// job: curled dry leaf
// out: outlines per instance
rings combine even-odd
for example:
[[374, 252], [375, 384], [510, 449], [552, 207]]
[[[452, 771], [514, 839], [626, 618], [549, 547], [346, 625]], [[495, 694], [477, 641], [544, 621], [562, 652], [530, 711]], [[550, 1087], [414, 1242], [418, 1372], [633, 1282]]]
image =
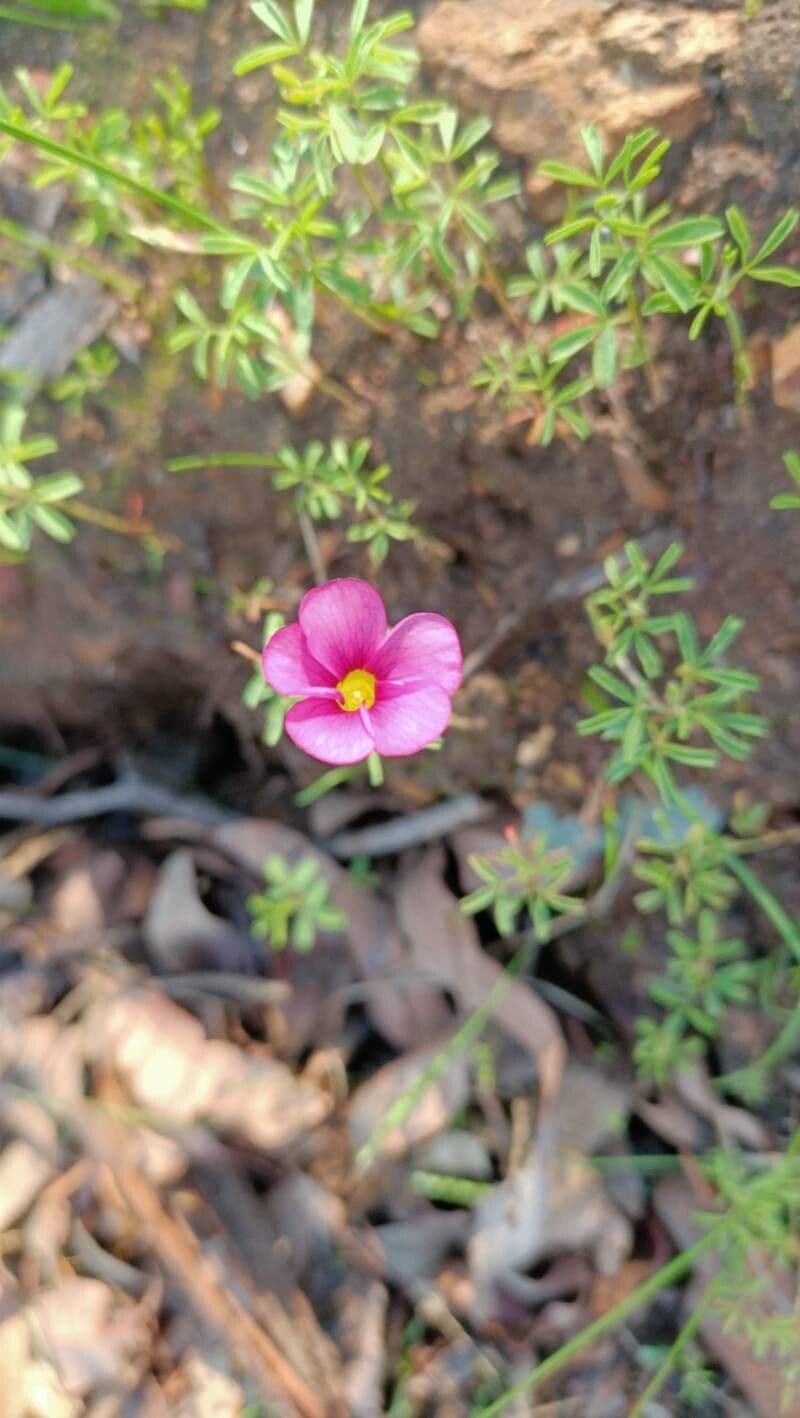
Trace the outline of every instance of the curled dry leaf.
[[200, 898], [192, 853], [181, 848], [166, 858], [159, 871], [156, 885], [143, 924], [144, 939], [151, 959], [158, 969], [169, 972], [208, 968], [245, 969], [251, 962], [241, 937], [228, 923], [208, 910]]
[[273, 852], [292, 863], [310, 856], [330, 883], [332, 903], [345, 915], [344, 938], [359, 976], [376, 983], [366, 997], [366, 1009], [376, 1028], [395, 1049], [412, 1048], [427, 1041], [448, 1026], [451, 1016], [440, 989], [413, 976], [407, 950], [384, 903], [373, 893], [358, 888], [350, 875], [326, 854], [316, 849], [305, 836], [274, 821], [247, 819], [223, 825], [213, 831], [212, 838], [250, 872], [260, 876], [262, 863]]
[[330, 1110], [331, 1102], [323, 1092], [296, 1078], [284, 1065], [262, 1054], [247, 1054], [228, 1042], [207, 1039], [197, 1019], [156, 992], [146, 989], [122, 993], [90, 1009], [86, 1021], [86, 1043], [90, 1056], [115, 1068], [134, 1103], [179, 1124], [205, 1119], [211, 1126], [239, 1134], [259, 1148], [280, 1149], [319, 1124]]
[[151, 1312], [147, 1302], [136, 1305], [115, 1295], [109, 1286], [97, 1280], [70, 1276], [51, 1289], [40, 1291], [32, 1300], [30, 1310], [35, 1345], [54, 1367], [68, 1395], [84, 1397], [98, 1389], [108, 1392], [126, 1392], [138, 1380], [150, 1340]]
[[559, 1251], [590, 1250], [595, 1266], [604, 1274], [614, 1274], [629, 1252], [632, 1241], [631, 1224], [609, 1199], [595, 1169], [586, 1161], [590, 1153], [611, 1133], [628, 1106], [627, 1090], [604, 1077], [599, 1071], [570, 1062], [553, 1109], [542, 1122], [539, 1133], [521, 1167], [480, 1200], [475, 1210], [469, 1256], [474, 1283], [475, 1318], [481, 1321], [493, 1313], [499, 1290], [523, 1297], [527, 1286], [518, 1279], [536, 1260]]
[[[396, 895], [399, 923], [411, 950], [411, 964], [420, 971], [431, 972], [452, 994], [462, 1012], [469, 1013], [483, 1005], [502, 973], [502, 967], [482, 950], [475, 922], [460, 913], [457, 900], [442, 880], [443, 860], [441, 848], [432, 848], [419, 863], [401, 876]], [[550, 1104], [558, 1092], [565, 1059], [565, 1047], [555, 1014], [528, 985], [518, 980], [511, 980], [492, 1009], [492, 1019], [531, 1052], [536, 1062], [542, 1103]]]
[[182, 1375], [187, 1386], [181, 1399], [174, 1411], [176, 1418], [239, 1418], [245, 1408], [245, 1397], [241, 1388], [234, 1379], [199, 1352], [193, 1350], [182, 1364]]
[[452, 1035], [448, 1034], [426, 1046], [406, 1054], [384, 1066], [356, 1090], [352, 1097], [349, 1112], [349, 1128], [354, 1151], [358, 1151], [374, 1139], [382, 1156], [396, 1158], [405, 1155], [409, 1149], [431, 1138], [448, 1127], [454, 1117], [465, 1105], [469, 1096], [469, 1072], [467, 1056], [461, 1050], [428, 1085], [409, 1114], [394, 1126], [388, 1126], [392, 1105], [418, 1082], [440, 1052], [447, 1047]]

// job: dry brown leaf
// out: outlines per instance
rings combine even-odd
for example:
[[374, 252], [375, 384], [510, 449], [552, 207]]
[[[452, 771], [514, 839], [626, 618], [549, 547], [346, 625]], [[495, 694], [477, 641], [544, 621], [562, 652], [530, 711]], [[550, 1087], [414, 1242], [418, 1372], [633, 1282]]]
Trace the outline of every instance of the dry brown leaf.
[[794, 411], [800, 410], [800, 324], [789, 329], [783, 338], [775, 342], [772, 351], [772, 380], [773, 400], [778, 407]]
[[176, 1418], [239, 1418], [245, 1406], [245, 1396], [239, 1384], [227, 1373], [220, 1370], [203, 1355], [196, 1351], [190, 1353], [182, 1366], [182, 1373], [189, 1387], [174, 1410]]
[[415, 1084], [452, 1037], [447, 1035], [424, 1047], [405, 1054], [382, 1067], [354, 1092], [349, 1106], [349, 1130], [354, 1151], [361, 1149], [380, 1131], [379, 1154], [385, 1157], [401, 1157], [411, 1148], [443, 1131], [466, 1103], [469, 1096], [469, 1080], [468, 1061], [463, 1051], [459, 1052], [426, 1088], [416, 1105], [403, 1121], [385, 1131], [383, 1127], [392, 1105]]
[[150, 1345], [150, 1315], [147, 1307], [120, 1300], [108, 1286], [98, 1280], [70, 1276], [52, 1289], [41, 1291], [32, 1298], [29, 1311], [33, 1328], [34, 1342], [40, 1353], [54, 1367], [67, 1395], [85, 1397], [96, 1389], [125, 1392], [139, 1379]]
[[240, 936], [227, 922], [211, 913], [200, 899], [193, 857], [190, 851], [182, 848], [167, 857], [160, 868], [155, 888], [143, 924], [144, 939], [150, 956], [157, 968], [167, 973], [206, 968], [246, 969], [251, 961]]
[[24, 1316], [13, 1307], [13, 1300], [10, 1296], [3, 1302], [3, 1317], [0, 1321], [0, 1418], [25, 1418], [26, 1402], [23, 1379], [29, 1360], [29, 1332]]
[[[483, 951], [474, 922], [460, 912], [457, 901], [442, 879], [443, 859], [441, 848], [431, 848], [416, 866], [402, 874], [396, 892], [398, 916], [403, 933], [411, 947], [413, 963], [420, 970], [432, 973], [453, 994], [460, 1009], [466, 1013], [482, 1006], [503, 972], [501, 966]], [[555, 1014], [528, 985], [518, 980], [510, 982], [492, 1010], [492, 1018], [528, 1050], [536, 1061], [542, 1101], [546, 1106], [557, 1094], [564, 1065], [565, 1047]]]
[[417, 1212], [409, 1219], [377, 1225], [371, 1233], [379, 1246], [387, 1278], [413, 1295], [426, 1288], [424, 1283], [432, 1279], [445, 1256], [453, 1249], [462, 1247], [468, 1235], [471, 1218], [467, 1211], [444, 1211], [431, 1208]]
[[451, 1016], [439, 988], [415, 978], [402, 978], [409, 973], [409, 955], [385, 905], [374, 893], [358, 889], [351, 876], [326, 854], [318, 850], [300, 833], [270, 820], [246, 819], [215, 828], [211, 838], [245, 867], [260, 876], [264, 859], [274, 852], [292, 863], [310, 856], [331, 884], [331, 900], [346, 916], [345, 937], [352, 958], [361, 976], [377, 982], [366, 998], [366, 1009], [376, 1028], [395, 1049], [406, 1049], [422, 1044], [446, 1028]]
[[55, 1168], [54, 1160], [26, 1141], [18, 1139], [9, 1143], [0, 1155], [0, 1231], [6, 1230], [25, 1215], [42, 1188], [53, 1176]]
[[52, 922], [60, 933], [68, 938], [94, 934], [102, 930], [106, 922], [106, 903], [113, 900], [121, 888], [125, 873], [125, 862], [117, 852], [106, 850], [91, 855], [87, 861], [73, 867], [65, 873], [56, 886], [50, 898], [49, 907]]
[[768, 1130], [753, 1114], [742, 1108], [724, 1104], [716, 1094], [705, 1066], [699, 1063], [689, 1068], [676, 1072], [675, 1087], [679, 1097], [716, 1128], [722, 1138], [729, 1142], [736, 1142], [755, 1150], [764, 1150], [769, 1147], [770, 1137]]
[[269, 1150], [280, 1149], [318, 1125], [329, 1113], [332, 1101], [325, 1093], [296, 1078], [286, 1066], [263, 1054], [249, 1054], [226, 1042], [207, 1039], [197, 1019], [152, 989], [122, 993], [91, 1008], [86, 1019], [86, 1044], [92, 1058], [107, 1063], [117, 1071], [133, 1101], [141, 1107], [183, 1123], [202, 1119], [215, 1127], [236, 1132], [256, 1146]]
[[388, 1291], [379, 1280], [355, 1277], [346, 1287], [340, 1299], [339, 1325], [342, 1347], [350, 1356], [345, 1365], [344, 1378], [350, 1418], [373, 1418], [382, 1411], [384, 1383], [387, 1363], [386, 1350], [386, 1325], [388, 1306]]
[[613, 1130], [628, 1104], [627, 1090], [604, 1077], [600, 1072], [571, 1062], [564, 1075], [561, 1090], [522, 1166], [480, 1200], [474, 1211], [469, 1256], [474, 1283], [475, 1318], [485, 1320], [493, 1311], [499, 1290], [524, 1296], [526, 1287], [518, 1278], [536, 1260], [559, 1251], [590, 1250], [595, 1266], [604, 1274], [614, 1274], [630, 1251], [633, 1231], [627, 1219], [610, 1201], [596, 1172], [587, 1161], [588, 1156]]

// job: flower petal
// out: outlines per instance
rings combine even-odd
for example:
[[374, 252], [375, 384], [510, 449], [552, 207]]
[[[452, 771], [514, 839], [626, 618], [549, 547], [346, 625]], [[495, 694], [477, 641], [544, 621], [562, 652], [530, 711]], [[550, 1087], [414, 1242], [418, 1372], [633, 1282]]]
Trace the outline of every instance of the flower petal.
[[451, 696], [460, 685], [462, 674], [462, 652], [458, 635], [452, 623], [445, 617], [435, 613], [416, 613], [405, 618], [392, 630], [380, 648], [371, 667], [378, 680], [421, 682], [438, 686]]
[[437, 685], [426, 685], [412, 689], [396, 690], [382, 686], [379, 700], [368, 712], [375, 739], [374, 748], [380, 755], [390, 757], [414, 754], [442, 735], [450, 719], [451, 705], [449, 695]]
[[285, 730], [294, 744], [315, 759], [332, 765], [348, 765], [365, 760], [376, 746], [365, 727], [359, 714], [346, 712], [331, 700], [310, 698], [292, 706], [285, 718]]
[[278, 630], [264, 648], [262, 655], [262, 668], [265, 680], [278, 694], [290, 696], [309, 694], [314, 688], [333, 687], [332, 674], [309, 653], [302, 630], [298, 624], [292, 624]]
[[353, 578], [342, 578], [313, 589], [304, 596], [299, 609], [299, 620], [309, 651], [327, 668], [337, 681], [355, 668], [369, 668], [376, 651], [386, 635], [387, 627], [386, 613], [379, 593], [366, 582]]

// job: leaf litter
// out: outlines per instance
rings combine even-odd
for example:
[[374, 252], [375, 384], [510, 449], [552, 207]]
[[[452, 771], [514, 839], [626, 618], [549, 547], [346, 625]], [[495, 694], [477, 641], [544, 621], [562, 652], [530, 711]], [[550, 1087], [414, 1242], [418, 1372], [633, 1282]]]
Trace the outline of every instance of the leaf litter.
[[[744, 1110], [721, 1107], [698, 1072], [658, 1103], [638, 1095], [629, 1078], [600, 1068], [584, 1047], [567, 1051], [563, 1024], [529, 975], [505, 976], [509, 956], [483, 946], [475, 919], [462, 916], [451, 882], [452, 860], [469, 890], [468, 854], [492, 827], [454, 823], [448, 846], [417, 841], [364, 880], [299, 831], [266, 819], [240, 819], [205, 828], [150, 817], [125, 849], [99, 847], [85, 829], [24, 830], [2, 856], [19, 901], [4, 921], [11, 961], [0, 980], [0, 1413], [3, 1418], [81, 1418], [85, 1414], [224, 1418], [265, 1411], [308, 1418], [381, 1414], [398, 1394], [410, 1414], [468, 1412], [477, 1394], [495, 1394], [536, 1361], [538, 1343], [559, 1343], [651, 1263], [637, 1252], [636, 1230], [649, 1209], [645, 1188], [608, 1184], [591, 1160], [598, 1150], [625, 1159], [628, 1117], [634, 1111], [667, 1139], [712, 1126], [748, 1145], [763, 1145], [766, 1133]], [[311, 953], [281, 952], [249, 937], [245, 904], [269, 855], [316, 863], [344, 924], [321, 935]], [[733, 1373], [740, 1362], [709, 1329], [709, 1347]], [[348, 821], [341, 803], [326, 830]]]

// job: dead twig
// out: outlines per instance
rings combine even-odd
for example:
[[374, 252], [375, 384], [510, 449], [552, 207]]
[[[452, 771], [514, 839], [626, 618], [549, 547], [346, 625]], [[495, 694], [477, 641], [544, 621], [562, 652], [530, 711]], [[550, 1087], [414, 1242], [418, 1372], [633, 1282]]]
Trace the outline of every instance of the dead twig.
[[66, 793], [50, 799], [36, 798], [23, 791], [0, 790], [0, 820], [32, 823], [49, 827], [56, 827], [117, 812], [126, 812], [138, 815], [169, 816], [197, 821], [210, 828], [234, 820], [238, 815], [199, 795], [181, 794], [127, 773], [113, 784]]
[[461, 826], [481, 821], [492, 814], [492, 806], [473, 794], [464, 794], [409, 815], [405, 815], [375, 826], [337, 834], [318, 843], [335, 857], [345, 860], [361, 855], [382, 856], [394, 854], [411, 847], [434, 841]]

